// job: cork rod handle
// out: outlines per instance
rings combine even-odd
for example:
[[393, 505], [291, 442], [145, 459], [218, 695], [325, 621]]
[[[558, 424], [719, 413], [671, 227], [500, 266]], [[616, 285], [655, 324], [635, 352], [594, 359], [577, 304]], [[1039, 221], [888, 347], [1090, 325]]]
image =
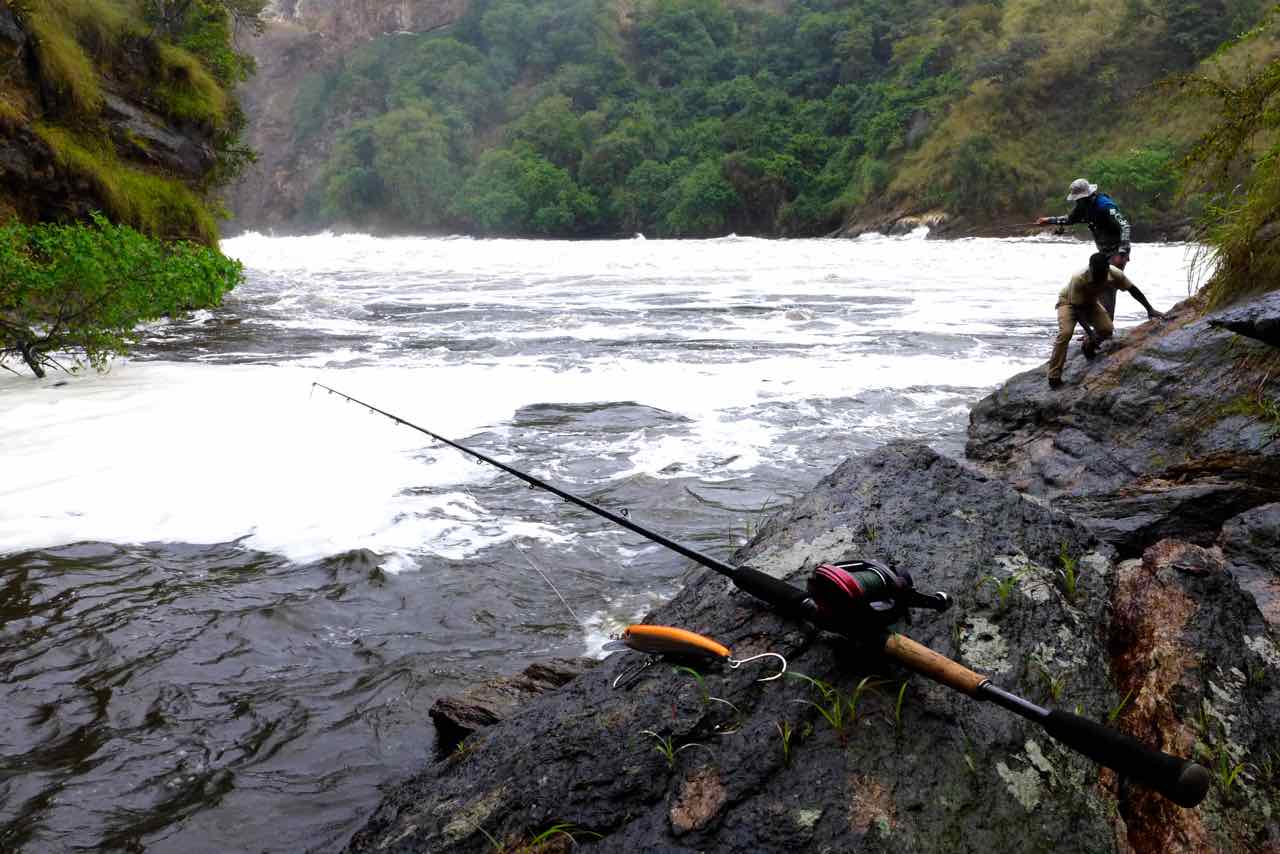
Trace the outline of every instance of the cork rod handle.
[[905, 636], [895, 633], [889, 637], [884, 646], [885, 653], [907, 669], [975, 698], [979, 688], [987, 678]]

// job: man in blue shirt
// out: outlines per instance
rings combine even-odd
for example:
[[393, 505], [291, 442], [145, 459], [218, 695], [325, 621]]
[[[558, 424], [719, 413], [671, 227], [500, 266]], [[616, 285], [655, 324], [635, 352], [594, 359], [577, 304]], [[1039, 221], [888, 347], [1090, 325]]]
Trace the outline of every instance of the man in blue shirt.
[[[1109, 196], [1098, 192], [1098, 186], [1083, 178], [1077, 178], [1070, 186], [1066, 200], [1076, 205], [1068, 216], [1039, 217], [1036, 224], [1065, 226], [1083, 222], [1087, 224], [1095, 240], [1098, 252], [1107, 256], [1111, 266], [1124, 270], [1129, 260], [1130, 250], [1130, 224]], [[1110, 317], [1114, 317], [1115, 299], [1115, 289], [1108, 289], [1100, 301]]]

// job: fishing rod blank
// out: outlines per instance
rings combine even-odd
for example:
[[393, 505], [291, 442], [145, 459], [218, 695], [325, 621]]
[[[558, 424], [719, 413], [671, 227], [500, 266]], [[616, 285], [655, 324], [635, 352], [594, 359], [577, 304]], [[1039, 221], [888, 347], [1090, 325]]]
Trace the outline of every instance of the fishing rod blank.
[[910, 575], [869, 560], [819, 565], [809, 579], [807, 591], [746, 566], [734, 567], [666, 537], [605, 508], [376, 407], [319, 383], [312, 384], [496, 467], [537, 488], [543, 489], [640, 535], [729, 578], [739, 588], [776, 608], [860, 643], [880, 634], [880, 652], [909, 670], [979, 700], [994, 703], [1042, 727], [1050, 736], [1098, 763], [1156, 791], [1183, 807], [1194, 807], [1205, 797], [1211, 781], [1208, 770], [1195, 763], [1151, 748], [1136, 739], [1078, 715], [1042, 707], [992, 684], [988, 678], [901, 634], [886, 631], [899, 618], [909, 619], [910, 607], [944, 611], [952, 604], [946, 593], [925, 594], [915, 589]]

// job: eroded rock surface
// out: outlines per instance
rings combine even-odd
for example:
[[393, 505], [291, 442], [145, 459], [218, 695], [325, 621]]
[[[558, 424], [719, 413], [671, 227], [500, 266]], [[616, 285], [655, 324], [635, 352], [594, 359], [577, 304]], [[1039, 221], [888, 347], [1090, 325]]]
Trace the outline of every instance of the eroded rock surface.
[[[710, 634], [744, 656], [768, 650], [786, 654], [792, 668], [844, 697], [846, 715], [833, 726], [831, 698], [802, 678], [756, 683], [748, 667], [692, 675], [665, 665], [652, 668], [630, 690], [612, 690], [609, 683], [635, 656], [621, 653], [468, 739], [468, 749], [389, 791], [377, 814], [350, 843], [350, 851], [482, 851], [523, 844], [554, 825], [569, 824], [580, 848], [605, 851], [1150, 851], [1157, 833], [1165, 851], [1268, 850], [1280, 837], [1264, 809], [1276, 788], [1261, 770], [1241, 773], [1173, 832], [1161, 810], [1144, 810], [1131, 789], [1019, 718], [908, 674], [845, 641], [781, 618], [712, 573], [696, 570], [678, 596], [648, 619]], [[920, 616], [910, 635], [1037, 702], [1060, 705], [1104, 721], [1115, 709], [1118, 724], [1187, 754], [1225, 744], [1228, 760], [1267, 768], [1267, 745], [1276, 743], [1280, 669], [1261, 614], [1230, 576], [1221, 550], [1180, 543], [1161, 564], [1115, 563], [1114, 550], [1069, 516], [921, 445], [900, 442], [843, 465], [764, 529], [737, 559], [799, 584], [816, 561], [873, 556], [912, 572], [919, 588], [951, 591], [958, 605], [944, 616]], [[1228, 742], [1201, 739], [1197, 715], [1229, 720]], [[1112, 672], [1113, 648], [1130, 663]], [[860, 683], [855, 715], [846, 712]], [[1253, 673], [1244, 687], [1234, 672]]]
[[973, 408], [966, 455], [1018, 489], [1044, 498], [1080, 519], [1127, 556], [1136, 557], [1149, 545], [1171, 536], [1209, 546], [1226, 521], [1254, 507], [1280, 499], [1280, 350], [1213, 324], [1222, 317], [1244, 312], [1280, 310], [1280, 293], [1273, 293], [1252, 304], [1203, 317], [1192, 301], [1178, 305], [1161, 320], [1149, 322], [1111, 344], [1103, 357], [1087, 363], [1074, 344], [1061, 389], [1050, 391], [1043, 367], [1018, 375]]

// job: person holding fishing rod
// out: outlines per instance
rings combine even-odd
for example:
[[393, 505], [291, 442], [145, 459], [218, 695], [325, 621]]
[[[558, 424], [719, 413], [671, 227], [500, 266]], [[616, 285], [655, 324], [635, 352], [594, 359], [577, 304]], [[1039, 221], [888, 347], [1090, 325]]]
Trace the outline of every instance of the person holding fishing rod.
[[[1087, 224], [1094, 238], [1098, 252], [1106, 256], [1111, 266], [1123, 271], [1128, 264], [1131, 248], [1130, 237], [1131, 225], [1108, 194], [1098, 192], [1098, 185], [1090, 183], [1086, 178], [1077, 178], [1070, 185], [1066, 200], [1075, 203], [1072, 211], [1066, 216], [1042, 216], [1037, 220], [1036, 225], [1068, 226], [1083, 222]], [[1099, 300], [1109, 318], [1114, 318], [1116, 288], [1102, 288]]]
[[[1187, 808], [1200, 804], [1208, 790], [1212, 779], [1207, 769], [1189, 760], [1159, 751], [1103, 724], [1069, 712], [1045, 708], [995, 685], [990, 679], [895, 631], [892, 624], [908, 617], [912, 608], [946, 612], [954, 603], [945, 592], [925, 593], [916, 589], [910, 574], [870, 559], [817, 565], [803, 588], [746, 565], [736, 567], [662, 535], [598, 504], [321, 383], [312, 385], [412, 429], [610, 521], [728, 578], [734, 586], [783, 614], [845, 638], [882, 655], [909, 670], [975, 699], [995, 704], [1035, 724], [1060, 743]], [[645, 634], [623, 640], [627, 647], [656, 654], [701, 652], [735, 667], [752, 659], [733, 659], [730, 650], [712, 639], [673, 627], [631, 627]]]

